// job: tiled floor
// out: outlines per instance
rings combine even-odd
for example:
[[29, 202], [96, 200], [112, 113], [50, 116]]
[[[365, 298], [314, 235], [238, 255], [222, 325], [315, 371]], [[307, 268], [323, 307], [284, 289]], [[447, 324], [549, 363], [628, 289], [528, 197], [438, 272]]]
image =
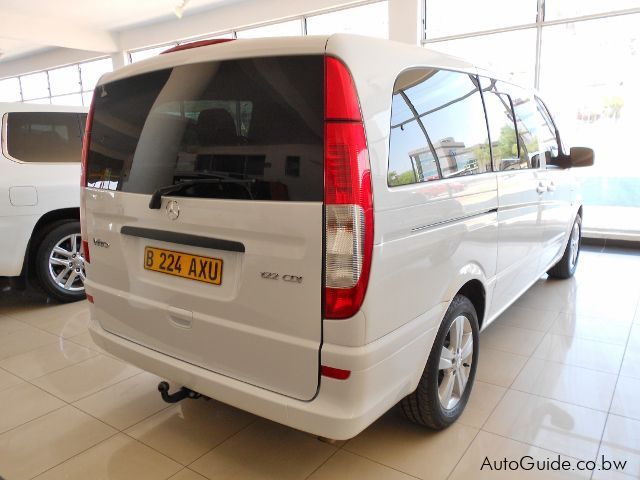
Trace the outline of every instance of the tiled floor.
[[[353, 440], [331, 444], [212, 400], [189, 400], [170, 406], [162, 402], [156, 389], [158, 378], [109, 356], [94, 345], [87, 331], [87, 304], [55, 305], [35, 294], [0, 292], [0, 476], [8, 479], [167, 479], [179, 480], [228, 479], [379, 479], [574, 478], [619, 479], [640, 478], [640, 283], [640, 252], [584, 250], [576, 277], [566, 281], [541, 280], [481, 335], [481, 351], [476, 383], [464, 416], [448, 430], [437, 433], [413, 426], [394, 408]], [[627, 460], [624, 474], [607, 472], [480, 471], [485, 458], [498, 461], [529, 455], [537, 459], [554, 458], [559, 454], [568, 459], [594, 460], [604, 454], [607, 460]]]

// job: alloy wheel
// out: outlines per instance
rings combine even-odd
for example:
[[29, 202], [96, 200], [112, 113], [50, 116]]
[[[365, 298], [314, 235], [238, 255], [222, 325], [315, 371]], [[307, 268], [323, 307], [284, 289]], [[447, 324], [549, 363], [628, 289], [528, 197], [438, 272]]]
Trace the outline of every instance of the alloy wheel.
[[473, 334], [470, 321], [465, 315], [459, 315], [453, 321], [450, 326], [442, 348], [439, 362], [438, 393], [439, 399], [443, 408], [449, 410], [456, 406], [464, 394], [468, 381], [473, 360]]
[[570, 265], [571, 271], [575, 267], [579, 251], [580, 231], [580, 226], [578, 222], [575, 222], [573, 226], [571, 235], [570, 240]]
[[72, 234], [61, 239], [54, 247], [49, 256], [49, 272], [55, 284], [66, 291], [75, 292], [84, 290], [85, 273], [84, 260], [80, 250], [81, 246], [81, 238], [80, 234]]

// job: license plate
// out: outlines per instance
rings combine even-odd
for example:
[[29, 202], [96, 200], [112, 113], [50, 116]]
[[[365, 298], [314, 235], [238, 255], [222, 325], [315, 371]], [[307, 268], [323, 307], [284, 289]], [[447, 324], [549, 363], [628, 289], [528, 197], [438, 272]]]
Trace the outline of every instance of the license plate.
[[146, 246], [144, 256], [144, 268], [150, 270], [184, 278], [208, 283], [220, 286], [222, 278], [223, 261], [219, 259], [152, 247]]

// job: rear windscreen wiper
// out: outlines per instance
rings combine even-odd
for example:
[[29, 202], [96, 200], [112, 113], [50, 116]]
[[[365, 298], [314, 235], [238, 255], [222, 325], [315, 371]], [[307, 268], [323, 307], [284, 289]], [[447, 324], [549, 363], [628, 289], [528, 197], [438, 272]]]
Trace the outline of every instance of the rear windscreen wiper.
[[161, 200], [162, 196], [179, 191], [190, 186], [204, 184], [220, 184], [229, 183], [233, 184], [250, 183], [255, 183], [255, 179], [243, 179], [221, 178], [215, 178], [211, 179], [198, 179], [182, 181], [178, 183], [161, 187], [155, 190], [151, 197], [149, 204], [149, 209], [161, 209]]

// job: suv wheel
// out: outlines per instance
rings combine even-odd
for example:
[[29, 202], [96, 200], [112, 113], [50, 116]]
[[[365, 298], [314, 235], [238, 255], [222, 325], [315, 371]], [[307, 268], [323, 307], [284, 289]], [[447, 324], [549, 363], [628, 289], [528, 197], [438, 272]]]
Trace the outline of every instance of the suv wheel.
[[575, 220], [563, 255], [559, 262], [547, 271], [548, 275], [553, 278], [562, 279], [570, 278], [575, 272], [579, 258], [581, 239], [581, 216], [577, 215]]
[[405, 415], [415, 423], [438, 430], [448, 427], [460, 417], [467, 403], [474, 381], [478, 358], [478, 319], [474, 306], [468, 298], [462, 295], [456, 295], [446, 313], [435, 340], [425, 368], [416, 390], [401, 401], [401, 407]]
[[47, 294], [62, 302], [69, 302], [81, 300], [85, 298], [84, 282], [85, 278], [84, 260], [80, 250], [81, 246], [80, 225], [78, 221], [70, 220], [57, 225], [46, 234], [39, 245], [36, 256], [36, 271], [40, 284]]

